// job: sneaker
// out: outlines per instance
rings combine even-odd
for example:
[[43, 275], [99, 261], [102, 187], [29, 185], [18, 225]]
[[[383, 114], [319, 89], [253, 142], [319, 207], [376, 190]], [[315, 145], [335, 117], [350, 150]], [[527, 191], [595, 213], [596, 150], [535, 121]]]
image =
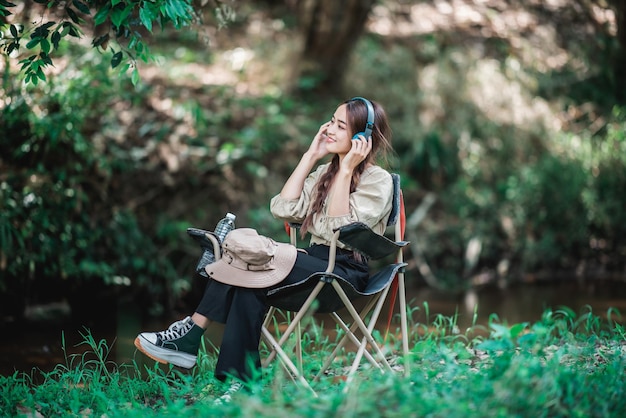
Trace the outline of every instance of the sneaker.
[[204, 329], [195, 324], [189, 316], [184, 319], [176, 322], [169, 326], [167, 330], [154, 333], [147, 332], [139, 334], [134, 341], [135, 346], [142, 352], [154, 360], [163, 364], [170, 363], [177, 366], [189, 369], [193, 367], [196, 363], [198, 350], [200, 345]]

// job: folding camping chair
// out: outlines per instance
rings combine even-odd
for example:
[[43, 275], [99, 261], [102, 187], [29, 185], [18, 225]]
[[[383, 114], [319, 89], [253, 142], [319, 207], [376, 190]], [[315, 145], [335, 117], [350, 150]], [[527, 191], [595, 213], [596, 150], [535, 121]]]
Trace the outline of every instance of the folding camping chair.
[[[318, 380], [328, 369], [336, 357], [349, 341], [354, 343], [358, 348], [347, 378], [348, 382], [352, 380], [363, 356], [375, 367], [384, 372], [393, 371], [372, 333], [390, 290], [389, 328], [396, 296], [399, 295], [403, 354], [406, 359], [408, 355], [407, 320], [404, 269], [407, 264], [403, 260], [402, 250], [409, 242], [403, 241], [405, 224], [404, 206], [399, 175], [393, 173], [392, 177], [394, 186], [392, 211], [387, 226], [393, 228], [393, 240], [375, 233], [363, 223], [352, 223], [336, 230], [331, 243], [328, 267], [325, 271], [315, 273], [298, 285], [273, 289], [268, 294], [269, 310], [262, 328], [262, 337], [270, 351], [263, 364], [266, 368], [277, 356], [293, 379], [311, 389], [310, 385], [303, 375], [303, 363], [301, 347], [301, 324], [306, 315], [311, 313], [313, 306], [315, 313], [328, 313], [345, 333], [332, 354], [328, 357], [313, 380]], [[395, 254], [395, 260], [370, 276], [366, 289], [359, 291], [343, 278], [333, 273], [336, 253], [336, 246], [338, 241], [366, 256], [371, 260], [380, 260]], [[268, 330], [277, 311], [296, 312], [284, 332], [275, 331], [276, 337]], [[292, 334], [296, 337], [295, 353], [298, 367], [283, 348]], [[358, 312], [352, 302], [361, 297], [370, 297], [365, 306]], [[297, 225], [287, 224], [292, 244], [296, 245]], [[346, 323], [339, 313], [344, 307], [348, 311], [351, 324]], [[404, 363], [404, 371], [408, 375], [408, 362]], [[366, 325], [367, 315], [372, 313]], [[361, 334], [361, 340], [356, 336], [357, 332]], [[368, 347], [374, 352], [369, 352]]]

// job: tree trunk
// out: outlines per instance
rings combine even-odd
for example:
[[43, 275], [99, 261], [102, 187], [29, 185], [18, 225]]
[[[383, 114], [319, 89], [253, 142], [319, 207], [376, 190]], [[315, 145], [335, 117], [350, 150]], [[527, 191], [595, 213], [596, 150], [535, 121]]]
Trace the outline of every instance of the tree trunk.
[[298, 3], [298, 8], [297, 12], [303, 40], [303, 46], [298, 58], [294, 65], [291, 83], [292, 92], [300, 94], [331, 94], [343, 88], [343, 78], [350, 60], [350, 56], [360, 36], [364, 30], [367, 18], [376, 0], [347, 0], [343, 1], [329, 0], [305, 0]]
[[622, 103], [626, 103], [626, 0], [614, 0], [613, 3], [615, 7], [617, 31], [617, 37], [619, 45], [614, 70], [615, 68], [615, 75], [617, 92], [617, 99]]

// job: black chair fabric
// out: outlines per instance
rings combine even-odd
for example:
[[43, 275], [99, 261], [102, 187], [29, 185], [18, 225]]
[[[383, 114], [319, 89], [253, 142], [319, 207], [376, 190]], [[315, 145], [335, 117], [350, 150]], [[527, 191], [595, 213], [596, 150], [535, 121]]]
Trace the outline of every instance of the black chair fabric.
[[[338, 282], [350, 300], [365, 296], [370, 296], [376, 294], [384, 289], [394, 277], [398, 270], [406, 266], [406, 263], [394, 263], [386, 266], [375, 274], [370, 277], [366, 288], [362, 291], [357, 290], [353, 285], [342, 277], [331, 273], [316, 273], [301, 282], [287, 287], [272, 289], [268, 294], [268, 301], [270, 305], [283, 310], [295, 312], [299, 310], [311, 293], [313, 289], [320, 280], [333, 279]], [[345, 306], [342, 301], [332, 286], [328, 285], [323, 287], [316, 300], [315, 313], [331, 313], [340, 309]]]

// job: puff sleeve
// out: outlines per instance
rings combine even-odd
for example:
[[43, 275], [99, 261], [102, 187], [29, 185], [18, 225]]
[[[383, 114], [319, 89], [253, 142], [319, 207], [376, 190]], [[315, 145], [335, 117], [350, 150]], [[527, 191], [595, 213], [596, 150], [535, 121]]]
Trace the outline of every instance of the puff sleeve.
[[320, 166], [306, 178], [300, 197], [297, 199], [284, 199], [279, 194], [273, 197], [270, 202], [270, 210], [273, 216], [284, 221], [296, 223], [301, 223], [307, 215], [314, 193], [314, 187], [318, 179], [326, 170], [329, 164], [325, 164]]
[[[308, 231], [311, 235], [311, 244], [329, 244], [335, 229], [353, 222], [363, 222], [377, 233], [383, 234], [391, 211], [393, 196], [393, 185], [391, 175], [385, 170], [377, 166], [372, 166], [365, 170], [355, 191], [350, 194], [349, 201], [349, 213], [341, 216], [327, 216], [327, 206], [325, 202], [321, 212], [316, 214], [312, 224]], [[315, 184], [322, 173], [328, 168], [328, 164], [320, 167], [306, 179], [303, 191], [299, 199], [289, 200], [282, 199], [279, 195], [274, 197], [271, 202], [270, 208], [274, 216], [289, 222], [301, 222], [305, 218], [310, 205]]]
[[325, 204], [322, 213], [315, 217], [314, 222], [310, 230], [311, 234], [322, 238], [329, 242], [335, 229], [353, 222], [361, 222], [367, 225], [377, 233], [383, 234], [391, 211], [393, 196], [393, 186], [391, 175], [380, 167], [374, 166], [364, 171], [356, 190], [351, 194], [349, 199], [350, 213], [342, 216], [328, 216]]

